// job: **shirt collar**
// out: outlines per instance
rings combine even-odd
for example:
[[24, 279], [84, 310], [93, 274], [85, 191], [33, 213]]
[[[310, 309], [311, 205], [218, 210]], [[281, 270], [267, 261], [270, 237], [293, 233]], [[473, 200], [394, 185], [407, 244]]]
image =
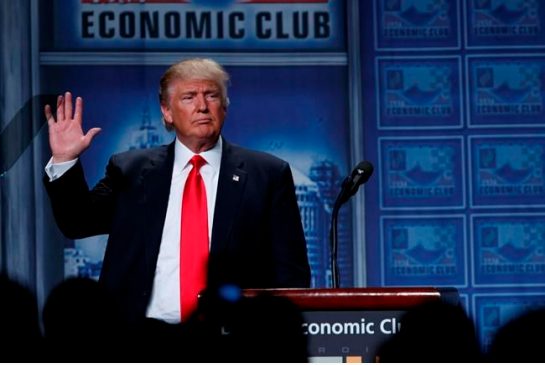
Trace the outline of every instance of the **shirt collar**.
[[[196, 154], [193, 152], [184, 145], [176, 138], [175, 141], [175, 150], [174, 167], [174, 171], [181, 173], [183, 169], [187, 167], [191, 158]], [[219, 171], [221, 161], [222, 151], [222, 137], [220, 136], [216, 144], [210, 149], [199, 154], [207, 161], [207, 165], [210, 165], [215, 171]]]

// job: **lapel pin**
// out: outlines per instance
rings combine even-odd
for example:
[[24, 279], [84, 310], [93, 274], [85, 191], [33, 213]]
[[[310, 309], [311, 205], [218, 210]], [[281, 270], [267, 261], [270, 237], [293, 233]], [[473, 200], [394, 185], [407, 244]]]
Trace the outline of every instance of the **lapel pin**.
[[232, 177], [232, 180], [236, 182], [238, 182], [240, 178], [238, 175], [234, 174]]

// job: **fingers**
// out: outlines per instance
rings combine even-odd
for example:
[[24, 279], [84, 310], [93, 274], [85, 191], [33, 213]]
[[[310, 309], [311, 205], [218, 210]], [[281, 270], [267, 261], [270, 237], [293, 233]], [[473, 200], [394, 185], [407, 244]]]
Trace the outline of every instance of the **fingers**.
[[84, 137], [85, 141], [86, 139], [86, 144], [89, 145], [97, 134], [100, 133], [101, 129], [102, 128], [98, 128], [94, 127], [96, 128], [91, 128]]
[[59, 122], [64, 120], [64, 100], [62, 95], [59, 95], [57, 98], [57, 112], [56, 110], [57, 117], [57, 121], [59, 121]]
[[[63, 95], [59, 95], [57, 98], [56, 113], [57, 117], [57, 121], [61, 121], [74, 119], [81, 124], [82, 118], [83, 105], [83, 101], [81, 97], [77, 97], [76, 100], [75, 111], [74, 111], [72, 99], [72, 94], [69, 92], [67, 92]], [[51, 112], [51, 107], [47, 104], [44, 110], [48, 123], [52, 118], [52, 122], [56, 122]]]
[[[52, 113], [50, 105], [45, 105], [44, 112], [49, 125], [51, 126], [57, 122], [67, 122], [74, 121], [81, 125], [82, 125], [83, 101], [82, 97], [76, 97], [75, 102], [75, 111], [72, 99], [72, 94], [68, 91], [63, 95], [59, 95], [57, 98], [57, 107], [56, 109], [57, 121]], [[100, 128], [94, 128], [89, 131], [85, 137], [88, 137], [90, 142], [94, 136], [100, 132]]]
[[67, 91], [68, 92], [65, 92], [64, 100], [65, 98], [64, 109], [64, 116], [68, 119], [72, 119], [73, 115], [73, 110], [72, 97], [71, 93]]
[[50, 126], [55, 123], [55, 120], [52, 114], [50, 105], [49, 104], [45, 106], [44, 111], [45, 116], [48, 124]]
[[83, 101], [81, 97], [77, 97], [76, 99], [76, 103], [74, 116], [74, 120], [80, 124], [82, 124], [82, 117], [83, 105]]

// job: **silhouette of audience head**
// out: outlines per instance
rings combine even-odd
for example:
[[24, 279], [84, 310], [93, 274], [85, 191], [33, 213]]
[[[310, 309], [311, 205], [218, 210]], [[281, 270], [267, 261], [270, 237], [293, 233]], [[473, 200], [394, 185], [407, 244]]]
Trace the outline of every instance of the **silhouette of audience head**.
[[[171, 324], [152, 318], [146, 318], [137, 323], [131, 323], [130, 327], [122, 327], [118, 314], [109, 295], [97, 281], [84, 278], [69, 278], [54, 288], [48, 296], [43, 311], [44, 332], [48, 353], [48, 360], [59, 361], [103, 361], [107, 360], [167, 362], [240, 362], [308, 362], [307, 341], [302, 329], [303, 317], [297, 307], [286, 298], [260, 294], [250, 297], [243, 296], [240, 288], [227, 284], [206, 290], [194, 315], [182, 324]], [[124, 341], [131, 344], [127, 347], [123, 346]]]
[[150, 362], [154, 363], [161, 362], [173, 362], [177, 363], [186, 362], [189, 357], [189, 352], [192, 350], [190, 346], [191, 342], [186, 339], [183, 332], [183, 327], [178, 323], [174, 324], [154, 318], [145, 318], [136, 323], [132, 323], [126, 339], [124, 340], [131, 344], [125, 353], [123, 360], [125, 362]]
[[[0, 275], [0, 325], [2, 337], [0, 359], [8, 361], [100, 362], [104, 361], [169, 362], [308, 362], [307, 339], [302, 329], [303, 317], [300, 311], [289, 299], [258, 292], [252, 296], [244, 296], [241, 289], [233, 285], [226, 284], [206, 290], [195, 314], [181, 324], [170, 324], [160, 320], [147, 318], [130, 326], [123, 322], [113, 299], [97, 281], [88, 278], [74, 277], [66, 279], [52, 289], [46, 300], [42, 314], [44, 335], [42, 340], [36, 300], [30, 291], [10, 279], [5, 275]], [[21, 343], [26, 348], [21, 352]]]
[[538, 308], [527, 311], [516, 317], [499, 328], [493, 338], [487, 353], [487, 359], [493, 362], [511, 362], [515, 363], [528, 362], [545, 362], [545, 353], [543, 350], [543, 337], [540, 335], [545, 327], [545, 308]]
[[[100, 361], [112, 359], [119, 349], [121, 330], [120, 318], [113, 301], [104, 288], [96, 281], [88, 278], [78, 277], [73, 277], [65, 280], [52, 289], [46, 301], [43, 310], [43, 322], [45, 339], [52, 360], [85, 361]], [[93, 347], [92, 351], [85, 350]]]
[[37, 303], [35, 296], [29, 289], [16, 281], [11, 279], [8, 275], [0, 272], [0, 361], [5, 362], [35, 361], [39, 360], [39, 353], [38, 349], [41, 344], [41, 335]]
[[251, 298], [247, 298], [241, 302], [234, 319], [231, 331], [232, 341], [237, 352], [234, 356], [233, 361], [250, 362], [268, 361], [275, 362], [293, 362], [300, 363], [308, 361], [307, 344], [307, 339], [304, 334], [302, 326], [304, 319], [298, 308], [287, 298], [262, 294]]
[[400, 318], [401, 330], [379, 347], [377, 354], [380, 362], [478, 362], [482, 360], [480, 347], [473, 322], [467, 315], [462, 306], [438, 300], [425, 303], [410, 309]]
[[[299, 309], [287, 298], [259, 293], [254, 296], [244, 296], [241, 289], [231, 284], [225, 284], [218, 287], [207, 289], [202, 298], [199, 308], [191, 320], [185, 324], [185, 334], [191, 334], [193, 343], [192, 348], [201, 354], [197, 361], [220, 362], [308, 362], [307, 339], [302, 329], [303, 317]], [[215, 350], [207, 351], [202, 346]], [[198, 356], [194, 353], [192, 361]]]

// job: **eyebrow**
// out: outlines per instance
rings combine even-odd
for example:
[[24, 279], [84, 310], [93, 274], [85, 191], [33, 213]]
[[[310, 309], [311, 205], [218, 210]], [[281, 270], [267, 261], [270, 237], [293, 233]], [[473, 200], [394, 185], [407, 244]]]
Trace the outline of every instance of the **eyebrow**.
[[[207, 88], [202, 91], [204, 93], [213, 93], [220, 92], [220, 90], [219, 88], [215, 88], [211, 87], [213, 88]], [[182, 90], [182, 94], [197, 94], [201, 91], [194, 89], [191, 89], [183, 91]]]

